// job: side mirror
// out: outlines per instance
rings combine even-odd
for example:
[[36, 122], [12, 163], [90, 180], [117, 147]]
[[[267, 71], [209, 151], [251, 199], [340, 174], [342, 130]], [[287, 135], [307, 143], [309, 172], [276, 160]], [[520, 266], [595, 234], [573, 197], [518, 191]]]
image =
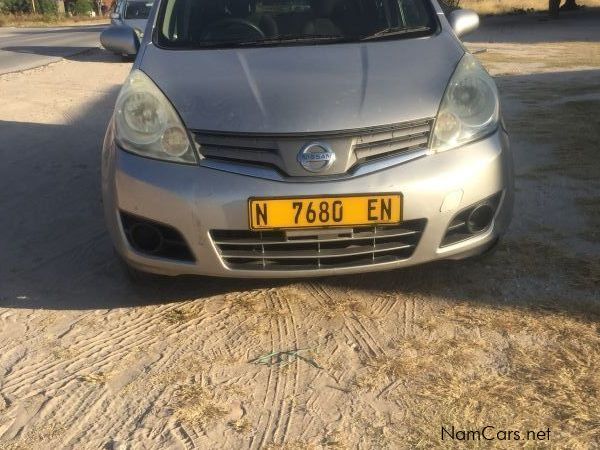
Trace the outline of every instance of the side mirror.
[[100, 41], [103, 47], [112, 52], [127, 56], [132, 56], [136, 55], [140, 45], [139, 39], [133, 28], [126, 26], [111, 26], [102, 32], [100, 36]]
[[114, 20], [116, 20], [120, 19], [120, 14], [116, 12], [112, 12], [110, 15], [110, 18]]
[[448, 20], [455, 33], [459, 37], [464, 36], [474, 31], [478, 28], [480, 23], [478, 14], [471, 10], [464, 9], [459, 9], [451, 12], [448, 17]]

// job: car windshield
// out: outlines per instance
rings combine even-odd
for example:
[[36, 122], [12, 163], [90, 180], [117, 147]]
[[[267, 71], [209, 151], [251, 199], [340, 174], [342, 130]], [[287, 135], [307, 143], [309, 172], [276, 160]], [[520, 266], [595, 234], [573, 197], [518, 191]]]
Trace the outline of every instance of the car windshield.
[[126, 4], [124, 19], [147, 19], [149, 15], [150, 11], [152, 7], [152, 2], [136, 1], [131, 1]]
[[428, 35], [435, 31], [437, 22], [429, 0], [163, 0], [159, 14], [156, 30], [155, 41], [159, 46], [169, 48], [228, 47], [278, 45], [308, 45], [343, 42], [355, 42], [363, 40], [379, 40]]

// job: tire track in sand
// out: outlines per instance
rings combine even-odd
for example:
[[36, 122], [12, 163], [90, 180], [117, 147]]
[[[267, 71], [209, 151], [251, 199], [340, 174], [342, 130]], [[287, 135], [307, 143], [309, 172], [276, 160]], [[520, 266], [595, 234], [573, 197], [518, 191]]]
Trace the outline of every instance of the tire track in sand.
[[[88, 421], [93, 424], [86, 434], [91, 434], [110, 437], [122, 434], [122, 430], [131, 430], [127, 433], [130, 440], [136, 429], [149, 414], [153, 405], [164, 404], [168, 403], [164, 397], [166, 393], [172, 393], [174, 387], [170, 384], [160, 384], [154, 386], [150, 385], [145, 396], [137, 396], [132, 404], [130, 399], [114, 397], [110, 407], [129, 412], [119, 415], [121, 419], [116, 422], [106, 422], [90, 416]], [[219, 324], [221, 316], [226, 315], [226, 308], [212, 314], [204, 314], [198, 318], [181, 323], [165, 329], [165, 334], [183, 337], [178, 342], [177, 346], [171, 345], [164, 348], [160, 357], [151, 365], [153, 372], [158, 373], [179, 355], [189, 352], [192, 347], [199, 347], [193, 345], [196, 340], [200, 342], [199, 349], [206, 340], [206, 336], [212, 333], [212, 329], [204, 329], [202, 333], [187, 333], [189, 329], [202, 329], [199, 325], [209, 317], [215, 319], [214, 324]], [[180, 438], [176, 433], [173, 424], [168, 430], [171, 435]], [[187, 431], [188, 437], [193, 440]], [[133, 414], [128, 411], [135, 410]], [[163, 422], [167, 423], [167, 417]], [[146, 372], [150, 369], [146, 368]]]
[[[269, 366], [262, 411], [257, 428], [258, 433], [251, 438], [250, 445], [251, 449], [263, 448], [266, 444], [282, 444], [286, 442], [291, 422], [291, 416], [299, 382], [298, 373], [298, 359], [283, 367], [275, 365]], [[276, 312], [270, 320], [271, 326], [271, 352], [283, 351], [297, 348], [297, 338], [295, 322], [292, 322], [293, 311], [287, 300], [283, 300], [277, 289], [268, 289], [265, 299], [266, 307]], [[289, 386], [293, 380], [292, 393], [288, 392]]]
[[[164, 324], [164, 315], [172, 310], [183, 307], [192, 302], [187, 302], [183, 304], [160, 307], [150, 318], [143, 314], [138, 314], [138, 318], [131, 320], [123, 320], [125, 326], [120, 327], [120, 323], [115, 325], [119, 327], [119, 331], [109, 330], [104, 329], [90, 338], [86, 338], [69, 346], [69, 350], [73, 351], [77, 358], [59, 359], [51, 355], [38, 363], [26, 366], [23, 371], [13, 371], [12, 376], [7, 378], [2, 390], [15, 396], [25, 389], [30, 390], [36, 383], [44, 381], [49, 375], [54, 374], [61, 370], [72, 375], [65, 377], [61, 375], [59, 379], [43, 388], [52, 390], [53, 384], [71, 380], [81, 375], [81, 361], [86, 360], [88, 367], [92, 366], [96, 369], [102, 369], [115, 360], [121, 358], [132, 349], [140, 346], [149, 347], [162, 339], [161, 335], [155, 331], [157, 327]], [[175, 332], [178, 325], [171, 325], [164, 330], [168, 332]], [[205, 319], [213, 316], [206, 314], [199, 319]], [[101, 361], [99, 365], [93, 361]]]
[[[352, 341], [362, 349], [364, 354], [370, 359], [376, 358], [385, 355], [385, 351], [373, 335], [364, 324], [362, 319], [352, 310], [341, 310], [341, 315], [343, 319], [344, 327], [344, 333], [349, 340]], [[327, 304], [334, 304], [338, 302], [339, 297], [333, 294], [320, 283], [310, 282], [308, 284], [314, 295], [316, 300], [320, 303], [323, 308], [327, 308]], [[343, 294], [348, 296], [348, 293]]]
[[[287, 366], [286, 375], [286, 388], [293, 371], [293, 385], [291, 394], [282, 398], [278, 424], [273, 436], [273, 441], [280, 444], [285, 444], [290, 429], [295, 408], [295, 403], [298, 392], [300, 370], [299, 363], [299, 359], [295, 358], [293, 362]], [[294, 315], [291, 305], [286, 297], [282, 296], [280, 290], [273, 290], [273, 295], [278, 301], [282, 309], [286, 309], [290, 313], [284, 315], [283, 323], [286, 337], [294, 337], [289, 348], [300, 349], [299, 343]], [[278, 439], [279, 430], [281, 430], [281, 437]], [[280, 413], [284, 410], [284, 414]]]
[[[58, 361], [50, 357], [20, 373], [10, 380], [10, 391], [19, 394], [19, 398], [29, 397], [37, 391], [52, 396], [52, 391], [71, 385], [84, 373], [88, 372], [91, 366], [95, 370], [102, 369], [116, 359], [120, 359], [131, 350], [140, 346], [147, 348], [164, 339], [164, 335], [177, 335], [197, 338], [197, 333], [184, 333], [188, 328], [203, 329], [198, 325], [209, 318], [214, 319], [216, 324], [225, 312], [214, 314], [203, 313], [193, 320], [182, 324], [175, 324], [164, 327], [164, 315], [172, 309], [185, 307], [188, 302], [159, 308], [150, 316], [137, 312], [136, 320], [123, 319], [110, 330], [97, 333], [91, 338], [79, 340], [78, 344], [82, 343], [85, 351], [66, 361]], [[164, 390], [153, 390], [146, 396], [140, 396], [143, 401], [138, 405], [128, 404], [117, 396], [108, 395], [105, 387], [97, 387], [90, 393], [88, 383], [82, 396], [82, 385], [68, 390], [74, 394], [62, 399], [60, 411], [71, 411], [68, 417], [79, 417], [80, 423], [69, 437], [71, 442], [78, 443], [83, 435], [90, 435], [85, 430], [104, 436], [116, 435], [124, 429], [135, 428], [138, 415], [129, 413], [130, 410], [144, 409], [142, 404], [151, 405], [159, 399]], [[125, 419], [115, 422], [107, 419], [106, 410], [127, 412], [123, 414], [115, 414], [121, 416]], [[69, 373], [68, 376], [55, 377], [56, 372]], [[163, 325], [160, 333], [156, 333], [156, 326]], [[181, 347], [174, 346], [172, 354]], [[161, 358], [164, 364], [169, 358]], [[60, 417], [66, 417], [61, 412]], [[119, 331], [113, 332], [116, 327]], [[49, 380], [48, 374], [52, 375]]]

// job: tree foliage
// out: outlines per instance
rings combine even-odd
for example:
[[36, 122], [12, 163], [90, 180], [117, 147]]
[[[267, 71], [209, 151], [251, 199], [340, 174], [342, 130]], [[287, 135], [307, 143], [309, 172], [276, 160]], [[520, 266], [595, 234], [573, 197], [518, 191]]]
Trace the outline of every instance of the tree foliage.
[[11, 14], [20, 13], [26, 13], [31, 12], [31, 4], [30, 0], [0, 0], [0, 13], [13, 13]]
[[88, 15], [92, 10], [93, 12], [93, 5], [91, 0], [77, 0], [72, 4], [72, 8], [71, 12], [75, 15]]
[[55, 0], [36, 0], [36, 6], [38, 9], [37, 13], [38, 12], [42, 14], [52, 15], [57, 13], [57, 4]]

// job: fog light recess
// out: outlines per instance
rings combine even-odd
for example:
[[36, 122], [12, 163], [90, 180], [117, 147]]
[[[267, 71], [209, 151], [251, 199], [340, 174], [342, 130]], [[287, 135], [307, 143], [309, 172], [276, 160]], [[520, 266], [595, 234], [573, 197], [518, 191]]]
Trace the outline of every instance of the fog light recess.
[[465, 240], [474, 237], [487, 231], [492, 224], [501, 198], [501, 193], [494, 194], [494, 196], [472, 205], [462, 210], [453, 218], [448, 227], [445, 235], [440, 246], [442, 247], [448, 246]]
[[186, 262], [193, 262], [195, 259], [187, 243], [180, 232], [174, 228], [170, 226], [124, 212], [120, 213], [124, 232], [130, 245], [138, 252], [150, 256], [158, 257]]

